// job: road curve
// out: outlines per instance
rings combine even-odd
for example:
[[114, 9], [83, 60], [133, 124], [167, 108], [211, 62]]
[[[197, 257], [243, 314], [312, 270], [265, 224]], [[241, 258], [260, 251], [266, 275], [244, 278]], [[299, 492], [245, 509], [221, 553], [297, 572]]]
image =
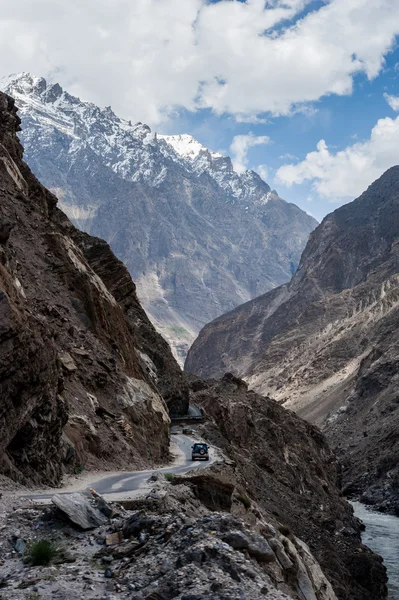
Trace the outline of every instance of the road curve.
[[[95, 489], [97, 493], [108, 496], [111, 501], [113, 495], [124, 495], [136, 491], [145, 486], [146, 482], [153, 472], [180, 474], [184, 474], [190, 471], [206, 467], [213, 463], [216, 459], [214, 451], [210, 448], [210, 457], [209, 461], [191, 461], [191, 448], [195, 440], [183, 434], [171, 435], [171, 439], [176, 443], [184, 457], [183, 459], [179, 458], [173, 463], [163, 468], [130, 472], [122, 471], [116, 474], [106, 476], [99, 479], [95, 479], [80, 490], [76, 489], [73, 491], [86, 491], [91, 488]], [[49, 494], [48, 492], [29, 495], [30, 499], [43, 500], [50, 499], [56, 493], [70, 493], [61, 489]]]

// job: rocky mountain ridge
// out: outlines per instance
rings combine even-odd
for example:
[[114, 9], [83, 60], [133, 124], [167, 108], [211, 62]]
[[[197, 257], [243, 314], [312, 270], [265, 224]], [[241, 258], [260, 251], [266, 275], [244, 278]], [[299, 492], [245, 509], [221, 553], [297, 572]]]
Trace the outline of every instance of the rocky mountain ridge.
[[125, 263], [137, 286], [139, 297], [155, 326], [171, 344], [180, 362], [202, 326], [220, 314], [288, 280], [296, 268], [310, 231], [316, 226], [316, 221], [294, 205], [284, 201], [252, 170], [240, 175], [234, 171], [230, 158], [208, 150], [189, 135], [167, 136], [151, 132], [149, 127], [141, 123], [132, 124], [116, 116], [109, 106], [103, 109], [72, 96], [57, 85], [25, 73], [2, 80], [1, 87], [17, 100], [23, 124], [21, 138], [25, 147], [27, 162], [41, 181], [59, 197], [61, 207], [78, 227], [109, 242], [117, 256]]
[[306, 418], [322, 426], [345, 463], [346, 493], [354, 493], [383, 510], [399, 513], [399, 507], [396, 433], [399, 428], [396, 397], [398, 389], [396, 374], [398, 364], [397, 337], [399, 318], [399, 167], [392, 167], [359, 198], [329, 214], [311, 236], [296, 273], [290, 282], [240, 307], [205, 327], [189, 353], [185, 368], [213, 378], [228, 370], [243, 376], [255, 390], [273, 397]]

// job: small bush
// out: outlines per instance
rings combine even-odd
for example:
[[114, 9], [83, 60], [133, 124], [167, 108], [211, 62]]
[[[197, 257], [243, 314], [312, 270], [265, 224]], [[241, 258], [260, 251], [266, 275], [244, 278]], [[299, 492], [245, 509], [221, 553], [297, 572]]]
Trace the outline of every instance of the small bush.
[[172, 473], [165, 473], [164, 476], [167, 481], [171, 482], [174, 478], [174, 474]]
[[39, 540], [31, 544], [28, 550], [28, 556], [29, 562], [33, 565], [48, 565], [51, 561], [57, 554], [57, 549], [51, 541], [47, 540]]

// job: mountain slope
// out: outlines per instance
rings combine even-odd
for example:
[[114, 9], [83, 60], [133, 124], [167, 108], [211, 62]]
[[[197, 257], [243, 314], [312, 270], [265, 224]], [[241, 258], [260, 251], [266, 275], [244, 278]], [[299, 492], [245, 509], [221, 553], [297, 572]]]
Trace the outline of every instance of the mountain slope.
[[26, 150], [26, 160], [39, 179], [60, 198], [60, 205], [77, 226], [108, 241], [119, 258], [124, 261], [136, 283], [139, 297], [150, 317], [181, 359], [203, 325], [228, 310], [288, 280], [296, 268], [310, 232], [317, 222], [294, 205], [285, 202], [252, 170], [239, 176], [233, 169], [230, 158], [210, 151], [189, 135], [171, 136], [157, 135], [140, 122], [134, 125], [117, 117], [109, 107], [102, 109], [71, 96], [58, 85], [47, 84], [44, 79], [22, 74], [3, 81], [2, 87], [17, 100], [23, 124], [22, 140]]
[[224, 315], [203, 329], [190, 351], [186, 363], [186, 369], [210, 378], [230, 370], [243, 376], [256, 391], [269, 394], [304, 417], [324, 426], [332, 443], [345, 459], [348, 490], [365, 493], [364, 497], [379, 504], [381, 508], [399, 512], [398, 471], [399, 448], [396, 443], [399, 421], [396, 399], [398, 390], [396, 374], [398, 368], [399, 278], [399, 167], [393, 167], [371, 186], [360, 198], [328, 215], [311, 235], [297, 272], [290, 282]]
[[22, 149], [16, 135], [20, 123], [12, 98], [0, 93], [0, 388], [0, 472], [22, 482], [57, 483], [63, 471], [83, 466], [120, 467], [148, 466], [166, 459], [169, 453], [169, 418], [165, 399], [172, 411], [187, 411], [188, 389], [166, 343], [155, 331], [138, 301], [133, 283], [125, 267], [113, 254], [106, 243], [78, 231], [57, 207], [57, 199], [39, 183], [22, 159]]

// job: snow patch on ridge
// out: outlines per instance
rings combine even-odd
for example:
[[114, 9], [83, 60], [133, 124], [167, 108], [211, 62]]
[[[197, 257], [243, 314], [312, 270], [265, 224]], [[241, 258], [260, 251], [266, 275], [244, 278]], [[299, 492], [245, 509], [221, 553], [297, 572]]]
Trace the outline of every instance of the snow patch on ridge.
[[158, 134], [158, 138], [166, 141], [175, 151], [179, 155], [185, 158], [192, 159], [196, 159], [201, 152], [209, 152], [212, 157], [217, 158], [221, 158], [224, 156], [219, 153], [211, 151], [199, 142], [192, 136], [188, 134], [172, 135], [166, 135]]
[[230, 203], [244, 203], [243, 210], [251, 210], [271, 189], [254, 171], [247, 171], [242, 174], [236, 172], [229, 157], [210, 150], [189, 134], [165, 135], [152, 132], [148, 125], [139, 122], [134, 124], [117, 116], [110, 107], [101, 108], [89, 102], [83, 102], [62, 89], [60, 85], [49, 83], [43, 78], [27, 73], [21, 73], [0, 79], [0, 89], [13, 96], [21, 113], [28, 120], [24, 123], [23, 140], [30, 152], [35, 152], [37, 129], [39, 123], [41, 143], [48, 138], [50, 145], [56, 131], [62, 137], [72, 161], [77, 160], [81, 151], [85, 152], [87, 148], [101, 158], [104, 164], [125, 180], [142, 183], [158, 189], [165, 180], [171, 168], [178, 166], [185, 171], [198, 177], [205, 173], [213, 179], [227, 194], [226, 201]]

